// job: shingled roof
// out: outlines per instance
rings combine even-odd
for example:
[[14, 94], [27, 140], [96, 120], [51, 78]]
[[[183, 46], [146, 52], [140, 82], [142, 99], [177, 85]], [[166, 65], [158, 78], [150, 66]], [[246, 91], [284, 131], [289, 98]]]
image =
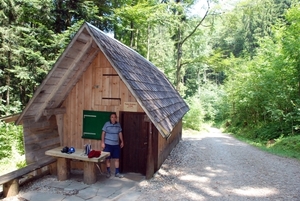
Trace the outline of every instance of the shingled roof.
[[[95, 48], [92, 43], [96, 44], [104, 54], [125, 84], [141, 106], [152, 122], [163, 136], [164, 137], [168, 137], [173, 129], [189, 109], [188, 106], [177, 91], [162, 72], [148, 60], [132, 49], [107, 35], [94, 26], [88, 23], [84, 23], [73, 39], [71, 43], [75, 40], [91, 37], [94, 41], [90, 42], [87, 38], [86, 43], [91, 43], [88, 47], [84, 46], [85, 51], [93, 51]], [[72, 89], [60, 89], [66, 87], [67, 88], [74, 85], [66, 82], [73, 82], [79, 79], [79, 73], [70, 73], [73, 70], [83, 73], [84, 70], [80, 70], [78, 69], [80, 65], [71, 65], [67, 71], [69, 72], [69, 77], [65, 78], [65, 82], [57, 82], [59, 86], [52, 87], [56, 92], [51, 92], [52, 97], [45, 99], [53, 104], [40, 104], [38, 111], [40, 111], [54, 107], [59, 107], [66, 97], [68, 95], [61, 96], [54, 94], [63, 91], [67, 93]], [[32, 99], [26, 107], [17, 122], [18, 123], [25, 116], [29, 114], [34, 103], [41, 102], [41, 98], [37, 98], [41, 93], [45, 94], [45, 90], [52, 90], [46, 88], [48, 82], [51, 82], [51, 78], [57, 78], [57, 74], [55, 74], [56, 68], [60, 68], [58, 63], [62, 63], [68, 53], [65, 51], [39, 88]], [[90, 56], [85, 58], [92, 60], [93, 56]], [[86, 68], [87, 64], [86, 63], [82, 68]], [[61, 97], [55, 100], [56, 96]]]

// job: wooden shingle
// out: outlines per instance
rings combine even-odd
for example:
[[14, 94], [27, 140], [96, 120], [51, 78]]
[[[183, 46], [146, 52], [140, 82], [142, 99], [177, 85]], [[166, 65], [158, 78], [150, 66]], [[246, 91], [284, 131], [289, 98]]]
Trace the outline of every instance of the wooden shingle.
[[168, 137], [175, 126], [183, 117], [189, 109], [187, 105], [180, 95], [162, 72], [149, 61], [144, 58], [140, 54], [116, 40], [110, 37], [92, 25], [87, 23], [89, 30], [96, 40], [96, 42], [113, 66], [127, 86], [144, 109], [151, 120], [164, 137]]

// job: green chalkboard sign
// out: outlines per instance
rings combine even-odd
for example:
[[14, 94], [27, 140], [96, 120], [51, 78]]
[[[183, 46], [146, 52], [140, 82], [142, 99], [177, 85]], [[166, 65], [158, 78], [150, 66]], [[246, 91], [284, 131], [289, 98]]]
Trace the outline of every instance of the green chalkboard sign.
[[110, 120], [110, 114], [113, 112], [96, 111], [92, 111], [84, 110], [83, 113], [83, 127], [82, 138], [91, 139], [101, 140], [102, 129], [105, 123]]

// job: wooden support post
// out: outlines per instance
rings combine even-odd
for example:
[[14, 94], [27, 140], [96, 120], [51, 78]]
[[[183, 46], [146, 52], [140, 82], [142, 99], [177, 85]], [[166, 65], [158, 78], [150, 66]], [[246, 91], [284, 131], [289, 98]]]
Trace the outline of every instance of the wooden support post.
[[60, 158], [60, 156], [57, 160], [57, 177], [59, 181], [63, 181], [69, 179], [70, 175], [70, 159], [64, 158]]
[[53, 163], [48, 165], [50, 174], [53, 175], [57, 175], [57, 162]]
[[84, 164], [84, 183], [89, 185], [92, 184], [96, 183], [96, 169], [95, 164], [96, 163], [92, 162], [85, 161]]
[[154, 161], [152, 147], [152, 141], [153, 137], [152, 130], [152, 124], [153, 123], [149, 122], [149, 127], [148, 144], [148, 148], [147, 161], [146, 178], [147, 179], [151, 179], [153, 177], [154, 171]]
[[63, 116], [65, 115], [61, 114], [56, 114], [56, 120], [58, 128], [58, 132], [60, 140], [60, 145], [63, 146]]
[[4, 184], [3, 185], [3, 193], [5, 197], [8, 197], [17, 195], [19, 192], [19, 179], [16, 179], [12, 180]]

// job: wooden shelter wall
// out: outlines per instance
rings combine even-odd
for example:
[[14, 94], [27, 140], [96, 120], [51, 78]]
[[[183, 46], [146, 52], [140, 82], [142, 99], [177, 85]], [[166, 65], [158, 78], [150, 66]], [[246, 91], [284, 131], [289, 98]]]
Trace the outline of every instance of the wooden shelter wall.
[[166, 159], [175, 146], [177, 145], [182, 138], [182, 120], [175, 126], [176, 127], [172, 130], [171, 135], [168, 139], [163, 138], [159, 133], [158, 142], [158, 157], [157, 166], [155, 170], [158, 170]]
[[43, 158], [48, 157], [50, 156], [45, 156], [45, 151], [60, 146], [60, 141], [57, 126], [56, 120], [55, 116], [53, 116], [49, 119], [48, 119], [44, 116], [41, 118], [36, 122], [34, 118], [35, 117], [24, 119], [23, 122], [23, 135], [25, 147], [25, 156], [27, 164], [32, 164], [30, 163], [36, 162], [42, 159]]
[[63, 140], [63, 146], [71, 146], [79, 148], [83, 148], [84, 144], [90, 143], [93, 149], [100, 150], [101, 143], [97, 140], [87, 139], [83, 139], [82, 136], [83, 110], [104, 111], [109, 111], [116, 112], [119, 118], [119, 111], [124, 111], [124, 102], [133, 102], [137, 103], [137, 112], [144, 112], [137, 102], [135, 98], [118, 75], [102, 52], [100, 52], [84, 73], [81, 78], [73, 88], [62, 105], [66, 108], [66, 112], [64, 115]]

